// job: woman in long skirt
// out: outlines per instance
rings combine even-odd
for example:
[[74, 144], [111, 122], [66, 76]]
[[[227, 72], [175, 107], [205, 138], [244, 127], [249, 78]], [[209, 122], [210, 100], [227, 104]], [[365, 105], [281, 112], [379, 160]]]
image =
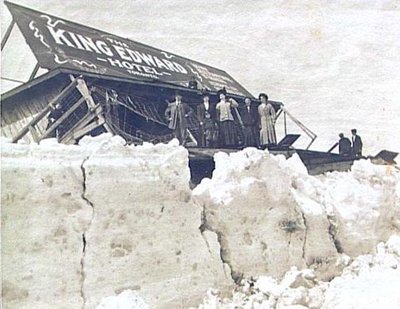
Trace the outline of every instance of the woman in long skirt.
[[260, 119], [260, 145], [263, 146], [263, 145], [276, 144], [276, 134], [275, 129], [276, 113], [274, 108], [268, 101], [268, 97], [265, 93], [261, 93], [259, 96], [261, 103], [258, 108], [258, 111]]
[[234, 120], [231, 110], [231, 108], [238, 108], [238, 103], [233, 99], [226, 100], [226, 90], [224, 89], [217, 92], [220, 100], [216, 106], [217, 114], [217, 118], [219, 125], [219, 129], [220, 147], [228, 146], [226, 147], [235, 146], [237, 143], [237, 139]]

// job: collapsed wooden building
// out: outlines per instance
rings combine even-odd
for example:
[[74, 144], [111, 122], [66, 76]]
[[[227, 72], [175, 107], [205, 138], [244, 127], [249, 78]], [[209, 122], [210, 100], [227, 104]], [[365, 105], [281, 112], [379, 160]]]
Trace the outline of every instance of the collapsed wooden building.
[[[131, 143], [167, 141], [173, 137], [164, 117], [167, 101], [173, 98], [175, 91], [179, 90], [188, 104], [194, 109], [201, 101], [202, 92], [206, 90], [214, 101], [218, 89], [225, 88], [229, 95], [237, 99], [242, 99], [246, 96], [254, 98], [248, 91], [224, 71], [177, 55], [49, 15], [6, 2], [13, 18], [12, 26], [17, 25], [37, 60], [37, 65], [29, 81], [2, 95], [2, 116], [1, 133], [15, 142], [22, 138], [37, 142], [50, 136], [56, 136], [61, 143], [75, 143], [85, 134], [95, 135], [105, 131], [120, 135]], [[189, 119], [189, 136], [192, 140], [192, 145], [196, 145], [197, 118], [194, 113]], [[188, 83], [194, 76], [199, 86], [189, 88]], [[48, 69], [47, 73], [35, 78], [38, 68]], [[59, 111], [62, 117], [52, 117]]]

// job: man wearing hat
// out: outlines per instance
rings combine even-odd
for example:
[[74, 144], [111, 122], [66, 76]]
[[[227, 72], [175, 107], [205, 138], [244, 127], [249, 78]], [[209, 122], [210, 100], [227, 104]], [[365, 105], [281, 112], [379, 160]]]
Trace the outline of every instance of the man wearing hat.
[[260, 93], [259, 96], [261, 103], [258, 108], [259, 117], [260, 123], [260, 145], [263, 146], [271, 144], [276, 144], [276, 134], [275, 130], [276, 114], [275, 110], [272, 104], [268, 103], [268, 95], [264, 93]]
[[257, 113], [257, 109], [251, 105], [251, 98], [246, 97], [244, 101], [245, 105], [240, 111], [240, 113], [243, 125], [244, 145], [246, 147], [257, 147], [257, 124], [258, 122], [257, 117], [258, 117]]
[[352, 129], [351, 131], [352, 135], [352, 153], [354, 157], [361, 157], [362, 155], [362, 146], [363, 146], [361, 138], [358, 134], [357, 136], [357, 131], [356, 129]]
[[339, 147], [339, 154], [347, 156], [351, 155], [352, 149], [350, 140], [346, 137], [345, 138], [343, 133], [340, 133], [339, 136], [340, 139], [338, 143]]
[[183, 145], [185, 144], [187, 136], [188, 123], [187, 118], [191, 115], [192, 111], [187, 104], [182, 102], [182, 97], [180, 93], [176, 91], [175, 98], [175, 102], [169, 102], [166, 110], [165, 111], [165, 117], [169, 123], [168, 127], [174, 131], [174, 136], [178, 139], [180, 144]]
[[209, 98], [209, 94], [205, 92], [203, 95], [203, 102], [197, 106], [197, 116], [199, 123], [199, 146], [203, 147], [207, 147], [214, 146], [217, 138], [217, 130], [215, 120], [215, 107], [210, 103]]

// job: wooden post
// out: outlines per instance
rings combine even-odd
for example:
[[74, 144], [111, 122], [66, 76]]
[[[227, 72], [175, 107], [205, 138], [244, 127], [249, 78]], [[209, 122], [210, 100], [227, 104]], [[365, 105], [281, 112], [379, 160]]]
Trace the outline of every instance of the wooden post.
[[12, 31], [15, 24], [15, 20], [13, 18], [12, 20], [6, 31], [6, 33], [5, 33], [3, 38], [1, 42], [1, 52], [5, 46], [6, 43]]
[[[87, 103], [89, 108], [91, 107], [95, 108], [96, 107], [96, 103], [95, 103], [93, 98], [91, 95], [90, 91], [87, 86], [84, 80], [82, 79], [81, 79], [78, 81], [77, 88], [85, 99]], [[98, 118], [103, 121], [104, 121], [104, 126], [108, 132], [113, 133], [113, 132], [106, 122], [104, 116], [100, 114], [99, 113]]]
[[41, 119], [47, 115], [47, 114], [56, 104], [59, 101], [63, 98], [75, 87], [77, 83], [79, 78], [77, 78], [72, 81], [67, 87], [63, 89], [59, 95], [58, 95], [35, 117], [23, 128], [19, 131], [17, 135], [12, 139], [12, 143], [15, 143], [20, 139], [28, 132], [29, 132], [29, 127], [32, 126], [36, 125]]
[[284, 112], [284, 123], [285, 137], [287, 134], [287, 129], [286, 116], [286, 112]]
[[39, 63], [36, 63], [36, 64], [30, 76], [28, 81], [30, 81], [34, 79], [40, 67]]
[[39, 138], [38, 134], [36, 130], [33, 126], [29, 126], [29, 130], [33, 138], [34, 142], [38, 143], [39, 139]]

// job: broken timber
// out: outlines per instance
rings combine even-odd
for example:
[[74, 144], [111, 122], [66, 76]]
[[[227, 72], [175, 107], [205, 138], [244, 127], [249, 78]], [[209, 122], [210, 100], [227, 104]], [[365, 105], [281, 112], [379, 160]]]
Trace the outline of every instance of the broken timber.
[[[76, 139], [84, 135], [94, 129], [104, 124], [105, 122], [104, 117], [101, 116], [101, 112], [102, 110], [100, 105], [96, 105], [94, 108], [90, 108], [87, 114], [83, 117], [61, 138], [60, 142], [67, 144], [75, 143]], [[92, 122], [96, 117], [99, 119], [94, 122], [96, 125], [94, 126]]]
[[[88, 111], [87, 114], [65, 132], [61, 138], [59, 137], [59, 142], [67, 143], [68, 144], [75, 143], [80, 137], [103, 125], [106, 131], [113, 132], [107, 124], [103, 114], [103, 110], [100, 104], [96, 104], [92, 96], [90, 91], [82, 77], [75, 78], [71, 75], [71, 83], [65, 88], [41, 111], [25, 126], [22, 128], [12, 140], [13, 144], [17, 142], [29, 132], [35, 142], [39, 142], [45, 138], [49, 137], [56, 129], [84, 103], [85, 103]], [[52, 124], [47, 128], [43, 134], [40, 134], [35, 127], [42, 119], [46, 118], [52, 110], [56, 109], [57, 104], [61, 104], [62, 100], [70, 94], [76, 88], [82, 96], [71, 106]]]
[[74, 79], [60, 94], [49, 103], [45, 109], [44, 109], [37, 115], [12, 139], [12, 143], [16, 143], [19, 140], [26, 134], [30, 131], [30, 127], [34, 126], [41, 120], [53, 109], [54, 109], [56, 104], [63, 98], [76, 86], [77, 82], [78, 79]]

